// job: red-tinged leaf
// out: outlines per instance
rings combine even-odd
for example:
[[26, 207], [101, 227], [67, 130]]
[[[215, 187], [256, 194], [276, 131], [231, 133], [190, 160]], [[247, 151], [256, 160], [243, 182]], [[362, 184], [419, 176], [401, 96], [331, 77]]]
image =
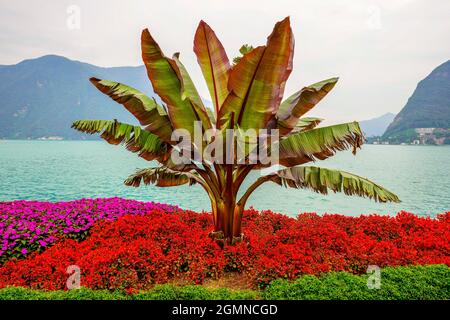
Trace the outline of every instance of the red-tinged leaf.
[[152, 37], [147, 29], [142, 32], [141, 41], [142, 57], [154, 90], [167, 105], [169, 117], [174, 129], [187, 129], [192, 138], [194, 135], [194, 121], [202, 121], [196, 110], [188, 99], [183, 100], [181, 95], [182, 89], [182, 83], [178, 76], [177, 72], [173, 67], [174, 63], [170, 63], [170, 59], [164, 56], [159, 46]]
[[231, 92], [226, 99], [221, 110], [219, 111], [218, 122], [218, 127], [223, 127], [229, 120], [232, 114], [240, 114], [241, 109], [243, 108], [244, 100], [250, 90], [251, 83], [252, 83], [256, 72], [266, 48], [265, 46], [261, 46], [254, 49], [250, 52], [242, 57], [238, 64], [232, 69], [229, 81], [229, 87]]
[[229, 93], [228, 88], [228, 82], [230, 67], [230, 63], [226, 53], [221, 43], [214, 32], [207, 23], [201, 21], [197, 29], [194, 40], [194, 51], [197, 57], [198, 62], [200, 66], [205, 79], [217, 114], [219, 113], [219, 110]]
[[233, 111], [237, 116], [236, 124], [243, 130], [252, 129], [263, 129], [274, 116], [278, 110], [286, 81], [292, 69], [292, 63], [294, 43], [293, 35], [290, 26], [289, 18], [287, 18], [276, 24], [272, 33], [268, 38], [266, 46], [260, 46], [243, 56], [230, 73], [229, 86], [230, 93], [219, 112], [219, 125], [225, 123]]
[[183, 100], [188, 99], [191, 103], [196, 112], [200, 118], [203, 124], [203, 128], [211, 128], [213, 123], [215, 123], [215, 119], [211, 109], [205, 107], [201, 98], [187, 70], [184, 66], [179, 59], [179, 53], [176, 53], [170, 61], [169, 61], [176, 72], [178, 76], [181, 81], [181, 96]]

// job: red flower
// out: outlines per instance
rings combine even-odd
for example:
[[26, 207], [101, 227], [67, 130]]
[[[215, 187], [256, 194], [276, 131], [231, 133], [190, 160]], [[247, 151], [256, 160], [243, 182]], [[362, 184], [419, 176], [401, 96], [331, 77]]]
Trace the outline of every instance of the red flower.
[[181, 211], [169, 214], [158, 208], [145, 215], [126, 215], [115, 221], [100, 221], [92, 228], [90, 236], [82, 241], [61, 238], [55, 245], [41, 253], [36, 252], [22, 260], [13, 258], [0, 267], [0, 287], [13, 285], [52, 290], [65, 289], [68, 265], [78, 265], [81, 270], [81, 285], [95, 289], [120, 289], [130, 292], [147, 289], [157, 283], [178, 282], [201, 283], [208, 278], [218, 279], [226, 272], [238, 272], [246, 275], [257, 286], [264, 286], [277, 277], [292, 279], [302, 274], [319, 274], [324, 272], [344, 270], [355, 273], [365, 273], [368, 265], [374, 264], [381, 267], [389, 265], [433, 264], [443, 263], [450, 266], [450, 212], [439, 216], [435, 219], [419, 217], [407, 212], [401, 212], [395, 217], [373, 215], [357, 217], [334, 215], [301, 214], [296, 219], [268, 211], [258, 212], [250, 208], [244, 213], [243, 226], [246, 240], [222, 250], [206, 236], [211, 230], [211, 218], [209, 214]]

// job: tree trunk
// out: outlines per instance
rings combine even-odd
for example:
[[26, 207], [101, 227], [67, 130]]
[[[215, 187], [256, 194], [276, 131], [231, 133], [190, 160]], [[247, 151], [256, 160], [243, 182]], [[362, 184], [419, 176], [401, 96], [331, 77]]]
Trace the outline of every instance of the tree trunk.
[[238, 191], [243, 180], [250, 170], [240, 173], [239, 179], [236, 179], [232, 165], [227, 165], [222, 172], [224, 173], [223, 179], [219, 187], [218, 193], [209, 193], [211, 199], [214, 222], [214, 231], [209, 235], [223, 248], [226, 244], [231, 245], [243, 240], [242, 229], [242, 216], [246, 201], [247, 195], [237, 203]]
[[214, 226], [214, 231], [209, 235], [222, 247], [241, 241], [243, 237], [241, 226], [243, 207], [236, 203], [236, 196], [232, 195], [223, 200], [217, 201], [215, 206], [213, 206]]

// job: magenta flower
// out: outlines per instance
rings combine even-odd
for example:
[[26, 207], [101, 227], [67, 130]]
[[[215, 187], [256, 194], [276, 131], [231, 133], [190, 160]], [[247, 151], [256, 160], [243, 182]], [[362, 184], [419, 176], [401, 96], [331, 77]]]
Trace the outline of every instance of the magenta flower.
[[41, 240], [38, 241], [38, 242], [41, 246], [45, 247], [47, 244], [45, 241]]
[[144, 215], [154, 210], [160, 210], [170, 213], [178, 211], [180, 207], [150, 202], [146, 202], [117, 198], [82, 199], [66, 202], [50, 202], [28, 201], [23, 200], [8, 202], [0, 202], [0, 241], [1, 245], [0, 256], [0, 263], [7, 260], [16, 252], [20, 252], [24, 255], [39, 248], [51, 246], [59, 236], [69, 236], [73, 238], [83, 239], [86, 235], [85, 231], [90, 229], [97, 221], [102, 220], [113, 221], [124, 215]]

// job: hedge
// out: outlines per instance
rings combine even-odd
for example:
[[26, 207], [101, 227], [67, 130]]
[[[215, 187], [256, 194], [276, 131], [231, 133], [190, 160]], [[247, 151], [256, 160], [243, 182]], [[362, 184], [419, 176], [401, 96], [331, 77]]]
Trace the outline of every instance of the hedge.
[[68, 291], [52, 291], [34, 290], [17, 287], [11, 287], [0, 289], [0, 300], [121, 300], [125, 299], [168, 300], [241, 300], [262, 299], [275, 300], [279, 299], [286, 300], [347, 300], [415, 300], [419, 299], [434, 300], [450, 299], [450, 268], [445, 265], [430, 265], [426, 266], [388, 267], [381, 270], [381, 285], [379, 289], [368, 289], [367, 284], [369, 275], [354, 275], [344, 272], [330, 272], [319, 277], [307, 275], [301, 277], [293, 281], [278, 279], [274, 281], [263, 291], [241, 290], [234, 290], [223, 288], [209, 288], [201, 286], [191, 286], [157, 285], [152, 290], [129, 294], [122, 291], [93, 290], [85, 288]]
[[244, 290], [232, 290], [224, 288], [211, 289], [200, 286], [185, 286], [181, 287], [167, 284], [165, 285], [156, 285], [154, 289], [133, 294], [129, 294], [120, 291], [94, 290], [86, 288], [81, 288], [76, 290], [64, 291], [52, 291], [34, 290], [18, 287], [11, 287], [0, 289], [0, 300], [125, 300], [129, 299], [134, 300], [249, 300], [260, 299], [260, 295], [258, 291]]
[[299, 278], [292, 282], [278, 279], [272, 282], [263, 293], [263, 298], [268, 299], [274, 299], [289, 300], [294, 299], [317, 300], [419, 300], [433, 300], [450, 299], [450, 268], [445, 265], [430, 265], [426, 266], [388, 267], [381, 269], [381, 281], [379, 289], [368, 289], [367, 283], [369, 275], [356, 276], [343, 272], [330, 272], [321, 277], [316, 277], [307, 275]]

